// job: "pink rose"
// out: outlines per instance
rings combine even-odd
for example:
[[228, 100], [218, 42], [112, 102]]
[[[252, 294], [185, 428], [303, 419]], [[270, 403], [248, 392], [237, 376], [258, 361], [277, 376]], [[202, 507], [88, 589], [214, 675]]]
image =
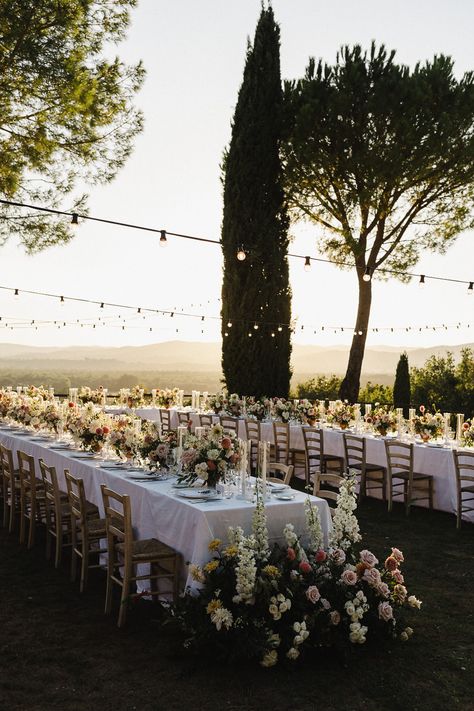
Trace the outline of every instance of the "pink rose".
[[407, 591], [406, 587], [400, 584], [396, 584], [394, 588], [393, 593], [395, 600], [401, 604], [405, 601], [407, 595]]
[[221, 445], [223, 449], [229, 449], [232, 445], [231, 439], [228, 437], [223, 437], [222, 442], [221, 440]]
[[379, 618], [385, 622], [387, 622], [393, 619], [393, 610], [391, 606], [388, 602], [380, 602], [378, 606], [378, 612]]
[[357, 582], [357, 575], [354, 571], [350, 570], [346, 570], [342, 573], [341, 578], [342, 582], [347, 585], [351, 586], [356, 584]]
[[386, 569], [390, 572], [391, 572], [395, 571], [398, 567], [398, 563], [396, 559], [392, 556], [389, 556], [385, 561], [384, 565]]
[[344, 564], [346, 557], [345, 552], [341, 549], [335, 549], [331, 554], [331, 558], [334, 563], [334, 564], [339, 566]]
[[197, 457], [197, 453], [196, 450], [192, 449], [188, 449], [183, 452], [181, 456], [181, 462], [185, 467], [193, 464]]
[[109, 434], [110, 431], [108, 427], [106, 426], [105, 426], [101, 429], [103, 430], [103, 434], [105, 435]]
[[97, 429], [96, 427], [96, 434], [99, 436], [103, 434], [103, 432], [102, 428], [98, 427]]
[[392, 572], [392, 577], [395, 581], [395, 582], [399, 584], [403, 584], [404, 582], [404, 577], [402, 573], [398, 570], [396, 570]]
[[299, 570], [300, 568], [301, 573], [306, 574], [310, 573], [312, 570], [311, 565], [306, 561], [301, 561], [299, 565]]
[[392, 548], [392, 552], [391, 555], [396, 559], [398, 563], [400, 563], [404, 562], [404, 558], [403, 554], [400, 550], [396, 548]]
[[294, 561], [296, 557], [296, 556], [295, 552], [293, 548], [289, 547], [287, 550], [287, 557], [290, 561]]
[[365, 563], [372, 567], [378, 564], [378, 560], [373, 553], [368, 550], [362, 550], [360, 553], [360, 560]]
[[388, 598], [390, 593], [390, 591], [388, 585], [384, 582], [382, 582], [377, 585], [376, 589], [380, 596], [383, 597]]
[[326, 610], [328, 610], [331, 608], [331, 604], [330, 603], [327, 599], [321, 598], [321, 603], [322, 607]]
[[333, 610], [335, 611], [330, 612], [330, 618], [331, 624], [335, 626], [339, 624], [341, 619], [340, 614], [337, 610]]
[[315, 557], [315, 561], [319, 563], [323, 562], [326, 560], [327, 556], [326, 552], [322, 549], [320, 549], [316, 552]]
[[374, 568], [364, 570], [363, 578], [370, 586], [374, 587], [378, 587], [381, 582], [381, 577], [379, 571], [375, 568]]
[[317, 587], [317, 586], [312, 585], [314, 586], [309, 586], [306, 591], [306, 596], [309, 601], [314, 604], [320, 599], [320, 593]]

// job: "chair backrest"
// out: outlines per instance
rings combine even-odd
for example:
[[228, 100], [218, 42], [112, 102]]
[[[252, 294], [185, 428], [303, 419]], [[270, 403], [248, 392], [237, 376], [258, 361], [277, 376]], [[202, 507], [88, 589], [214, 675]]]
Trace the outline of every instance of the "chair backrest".
[[414, 449], [413, 444], [404, 443], [399, 441], [395, 441], [385, 440], [385, 446], [387, 459], [388, 471], [390, 477], [396, 477], [397, 473], [408, 474], [411, 481], [413, 474], [413, 455]]
[[40, 458], [39, 463], [41, 473], [45, 491], [45, 497], [47, 506], [52, 504], [55, 508], [56, 512], [59, 512], [61, 504], [60, 496], [60, 492], [56, 470], [54, 466], [49, 466], [45, 464], [44, 460]]
[[220, 423], [223, 428], [225, 432], [233, 431], [237, 436], [238, 432], [238, 428], [239, 420], [238, 418], [225, 415], [220, 417]]
[[[320, 473], [320, 472], [315, 476], [313, 494], [318, 497], [323, 498], [329, 501], [336, 502], [339, 492], [340, 487], [345, 478], [336, 474]], [[332, 488], [327, 488], [328, 484]]]
[[261, 437], [261, 423], [257, 420], [245, 419], [246, 436], [248, 440], [252, 440], [256, 442], [260, 441]]
[[200, 426], [203, 427], [211, 427], [213, 423], [213, 415], [209, 414], [200, 414], [199, 417]]
[[274, 482], [281, 482], [289, 486], [293, 475], [294, 465], [287, 465], [280, 463], [276, 462], [272, 462], [269, 466], [269, 473], [274, 472], [283, 476], [270, 476], [267, 480]]
[[465, 485], [471, 487], [474, 485], [474, 452], [453, 450], [453, 455], [454, 459], [458, 492], [462, 491]]
[[11, 486], [13, 486], [14, 476], [13, 453], [12, 450], [0, 444], [0, 469], [3, 475], [9, 482]]
[[160, 418], [162, 430], [162, 432], [169, 432], [171, 428], [171, 413], [169, 410], [165, 409], [160, 409]]
[[20, 485], [21, 488], [24, 493], [29, 492], [34, 495], [37, 483], [35, 471], [35, 462], [34, 457], [19, 450], [17, 452], [19, 469]]
[[103, 501], [106, 525], [107, 536], [109, 540], [109, 550], [112, 550], [113, 541], [123, 543], [125, 548], [124, 552], [126, 556], [131, 555], [133, 539], [133, 531], [132, 527], [130, 497], [127, 495], [121, 495], [107, 487], [105, 484], [101, 484], [101, 489]]
[[68, 498], [72, 516], [79, 521], [81, 526], [85, 525], [86, 519], [86, 499], [83, 479], [73, 477], [67, 469], [65, 469], [64, 473], [66, 480]]
[[189, 414], [186, 412], [179, 412], [177, 413], [178, 419], [178, 424], [187, 426], [190, 418], [189, 419]]
[[324, 452], [324, 437], [323, 430], [319, 428], [309, 427], [302, 427], [307, 464], [307, 476], [310, 477], [310, 475], [316, 472], [321, 471], [323, 462]]
[[365, 465], [366, 461], [366, 441], [364, 437], [343, 433], [343, 437], [345, 454], [345, 459], [348, 469], [355, 465], [359, 465], [359, 469]]
[[289, 458], [289, 442], [290, 438], [289, 431], [289, 427], [288, 423], [280, 422], [274, 422], [273, 426], [275, 449], [275, 458], [278, 463], [288, 464]]

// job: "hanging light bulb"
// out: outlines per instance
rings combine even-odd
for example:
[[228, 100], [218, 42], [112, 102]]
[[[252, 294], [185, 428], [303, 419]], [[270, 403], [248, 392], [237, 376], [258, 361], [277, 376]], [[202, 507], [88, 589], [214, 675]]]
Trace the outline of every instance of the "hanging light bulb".
[[419, 285], [420, 287], [424, 286], [426, 282], [425, 281], [425, 275], [421, 274], [423, 275], [420, 275]]
[[468, 290], [468, 294], [470, 297], [473, 293], [474, 289], [474, 284], [473, 282], [469, 282]]
[[258, 330], [259, 327], [257, 323], [255, 323], [253, 327], [255, 329], [253, 330]]
[[227, 322], [227, 327], [230, 328], [232, 327], [232, 322], [230, 321]]
[[244, 261], [246, 258], [246, 253], [242, 245], [239, 249], [237, 252], [237, 259], [240, 261]]
[[372, 270], [368, 267], [366, 267], [365, 272], [362, 278], [363, 278], [363, 281], [368, 282], [370, 282], [372, 277]]
[[79, 225], [79, 218], [77, 213], [72, 213], [71, 226], [75, 228], [77, 228]]
[[278, 326], [278, 331], [281, 332], [282, 330], [282, 326], [280, 326], [282, 325]]
[[166, 247], [167, 243], [166, 231], [165, 230], [161, 230], [160, 233], [160, 239], [159, 241], [160, 247]]
[[307, 272], [311, 270], [311, 261], [309, 256], [307, 256], [305, 257], [304, 270], [307, 271]]
[[14, 292], [14, 297], [19, 297], [19, 289], [15, 289]]
[[60, 296], [60, 305], [63, 306], [64, 306], [65, 302], [64, 296]]

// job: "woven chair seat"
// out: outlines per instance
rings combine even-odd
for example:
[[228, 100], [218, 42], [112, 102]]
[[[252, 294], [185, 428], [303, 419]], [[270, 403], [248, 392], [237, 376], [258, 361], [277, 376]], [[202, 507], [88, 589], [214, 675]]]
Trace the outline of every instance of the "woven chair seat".
[[92, 519], [87, 523], [87, 527], [89, 536], [94, 537], [104, 537], [105, 539], [106, 533], [106, 524], [105, 519], [100, 519]]
[[[132, 560], [137, 561], [168, 557], [176, 556], [176, 552], [170, 547], [154, 538], [149, 539], [145, 539], [132, 542]], [[117, 551], [123, 554], [125, 549], [124, 544], [120, 543], [116, 547]]]
[[[374, 464], [370, 463], [366, 463], [365, 466], [365, 471], [368, 472], [381, 471], [385, 471], [386, 467], [382, 465]], [[354, 463], [350, 465], [351, 470], [352, 469], [361, 470], [362, 468], [362, 464], [360, 463]]]
[[[86, 517], [98, 517], [98, 513], [99, 511], [97, 506], [91, 502], [87, 501], [86, 504]], [[61, 502], [61, 516], [69, 516], [71, 512], [70, 506], [67, 494], [64, 494], [65, 499], [63, 502], [63, 496], [61, 496], [62, 501]]]
[[[414, 472], [413, 473], [413, 481], [428, 480], [433, 479], [432, 475]], [[394, 472], [392, 476], [395, 479], [402, 479], [408, 481], [409, 479], [409, 473], [405, 471], [400, 471], [398, 472]]]

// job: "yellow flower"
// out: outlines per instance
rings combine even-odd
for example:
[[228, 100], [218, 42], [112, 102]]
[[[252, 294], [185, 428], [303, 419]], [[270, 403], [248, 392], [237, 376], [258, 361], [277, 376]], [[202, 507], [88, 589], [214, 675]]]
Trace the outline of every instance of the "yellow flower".
[[263, 569], [263, 573], [264, 573], [270, 577], [280, 577], [281, 574], [277, 567], [272, 565], [266, 565]]
[[197, 582], [204, 582], [205, 578], [205, 577], [202, 570], [200, 566], [192, 564], [189, 569], [190, 574], [193, 580]]
[[207, 613], [210, 615], [215, 612], [218, 608], [222, 608], [222, 602], [218, 599], [214, 599], [209, 602], [209, 603], [206, 608]]
[[209, 551], [217, 551], [221, 544], [222, 543], [220, 539], [216, 538], [209, 543], [208, 547]]
[[217, 560], [213, 560], [209, 562], [204, 566], [204, 570], [209, 573], [210, 572], [214, 571], [218, 566], [219, 565], [219, 561]]
[[223, 554], [228, 557], [234, 557], [238, 554], [238, 550], [237, 546], [228, 546], [228, 547], [224, 549]]

